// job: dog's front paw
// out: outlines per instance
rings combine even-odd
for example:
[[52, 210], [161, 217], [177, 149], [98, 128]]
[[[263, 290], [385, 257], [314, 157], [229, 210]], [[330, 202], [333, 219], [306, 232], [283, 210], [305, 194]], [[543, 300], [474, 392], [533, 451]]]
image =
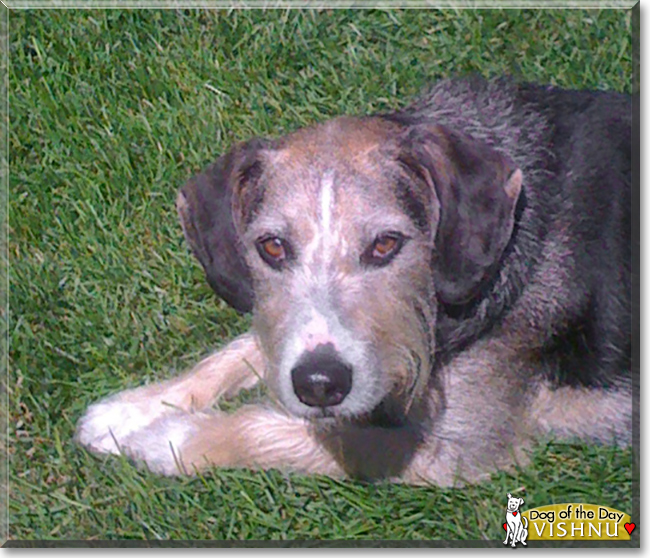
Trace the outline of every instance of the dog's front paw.
[[161, 418], [145, 428], [134, 432], [122, 441], [120, 448], [121, 452], [138, 463], [145, 464], [150, 471], [160, 474], [169, 475], [190, 474], [194, 472], [192, 463], [185, 463], [183, 453], [185, 444], [199, 431], [197, 421], [201, 420], [202, 415], [187, 413], [181, 411]]
[[139, 400], [128, 396], [135, 392], [123, 392], [94, 404], [89, 407], [77, 425], [76, 439], [79, 443], [94, 452], [120, 454], [121, 447], [128, 437], [145, 429], [168, 411], [162, 403], [145, 400]]

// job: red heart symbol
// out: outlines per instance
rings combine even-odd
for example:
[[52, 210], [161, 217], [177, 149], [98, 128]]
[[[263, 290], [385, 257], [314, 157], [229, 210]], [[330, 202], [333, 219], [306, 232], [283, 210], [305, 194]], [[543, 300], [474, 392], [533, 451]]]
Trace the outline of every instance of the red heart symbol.
[[627, 523], [623, 525], [630, 536], [631, 534], [634, 530], [636, 526], [636, 524], [634, 523]]
[[507, 530], [507, 523], [504, 523], [503, 526], [504, 530], [508, 531]]
[[513, 516], [516, 516], [517, 514], [516, 510], [514, 513], [513, 511]]

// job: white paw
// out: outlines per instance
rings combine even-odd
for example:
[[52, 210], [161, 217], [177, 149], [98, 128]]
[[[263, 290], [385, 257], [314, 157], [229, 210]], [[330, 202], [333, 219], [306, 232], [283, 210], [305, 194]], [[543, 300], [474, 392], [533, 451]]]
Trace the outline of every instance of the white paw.
[[125, 439], [121, 445], [121, 449], [124, 454], [140, 462], [145, 463], [148, 469], [159, 474], [170, 475], [187, 474], [193, 471], [186, 468], [183, 462], [183, 446], [198, 429], [195, 422], [197, 415], [183, 412], [179, 412], [169, 416], [166, 416], [151, 424], [145, 429], [137, 431]]
[[127, 438], [136, 432], [142, 431], [162, 416], [172, 411], [158, 400], [147, 400], [135, 401], [124, 392], [91, 405], [79, 422], [77, 427], [76, 438], [79, 443], [94, 452], [120, 454], [120, 449]]

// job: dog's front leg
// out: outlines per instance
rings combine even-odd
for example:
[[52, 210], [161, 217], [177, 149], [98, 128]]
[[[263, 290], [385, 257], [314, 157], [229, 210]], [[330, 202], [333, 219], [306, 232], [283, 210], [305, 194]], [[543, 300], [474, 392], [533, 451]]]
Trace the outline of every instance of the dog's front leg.
[[343, 476], [344, 472], [315, 436], [308, 421], [287, 415], [280, 411], [255, 405], [243, 407], [231, 414], [219, 412], [177, 414], [162, 418], [146, 429], [135, 433], [124, 441], [123, 451], [135, 460], [146, 463], [148, 468], [157, 473], [170, 475], [195, 473], [212, 466], [231, 468], [267, 469], [274, 468], [287, 471], [334, 476]]
[[90, 406], [79, 422], [76, 437], [79, 442], [90, 450], [101, 453], [119, 453], [122, 445], [128, 437], [138, 432], [146, 432], [151, 425], [165, 416], [208, 408], [217, 398], [232, 396], [242, 389], [253, 387], [264, 373], [265, 363], [254, 335], [249, 333], [238, 337], [225, 347], [206, 358], [186, 374], [175, 379], [121, 392]]

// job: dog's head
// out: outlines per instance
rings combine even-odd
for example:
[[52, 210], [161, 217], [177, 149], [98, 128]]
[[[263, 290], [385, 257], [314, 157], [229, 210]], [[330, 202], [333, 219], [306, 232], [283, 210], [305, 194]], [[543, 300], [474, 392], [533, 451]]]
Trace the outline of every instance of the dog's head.
[[524, 498], [519, 498], [513, 497], [509, 492], [507, 495], [508, 501], [507, 506], [507, 510], [511, 512], [518, 511], [520, 507], [524, 505]]
[[486, 145], [435, 124], [388, 117], [342, 118], [296, 132], [275, 141], [255, 140], [241, 144], [187, 184], [179, 194], [178, 207], [186, 237], [215, 291], [241, 312], [254, 309], [254, 327], [269, 361], [268, 381], [284, 405], [295, 414], [308, 417], [365, 415], [390, 398], [407, 408], [425, 392], [434, 353], [435, 324], [438, 300], [451, 304], [468, 301], [499, 260], [512, 232], [514, 208], [521, 188], [522, 174], [508, 158]]

